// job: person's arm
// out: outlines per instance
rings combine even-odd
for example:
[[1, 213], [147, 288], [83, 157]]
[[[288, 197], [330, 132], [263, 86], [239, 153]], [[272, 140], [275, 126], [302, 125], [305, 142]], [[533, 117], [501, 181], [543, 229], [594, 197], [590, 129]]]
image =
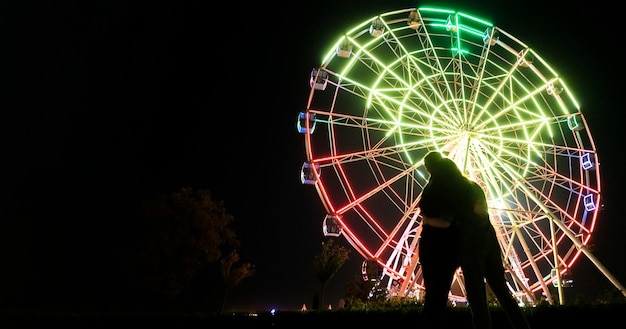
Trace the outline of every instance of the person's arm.
[[423, 216], [423, 220], [422, 224], [431, 226], [439, 228], [447, 228], [451, 225], [450, 221], [446, 220], [442, 218], [436, 217]]
[[489, 216], [489, 211], [485, 194], [481, 187], [477, 184], [478, 183], [473, 182], [474, 192], [476, 197], [476, 201], [474, 204], [474, 213], [475, 213], [482, 216]]
[[480, 202], [476, 202], [474, 205], [474, 213], [483, 216], [487, 216], [489, 215], [488, 208], [487, 204]]
[[451, 223], [451, 219], [445, 219], [446, 215], [441, 212], [440, 208], [439, 201], [436, 196], [437, 194], [436, 190], [433, 190], [433, 187], [430, 182], [429, 182], [425, 188], [424, 188], [419, 205], [422, 218], [422, 225], [426, 225], [435, 227], [440, 228], [448, 228]]

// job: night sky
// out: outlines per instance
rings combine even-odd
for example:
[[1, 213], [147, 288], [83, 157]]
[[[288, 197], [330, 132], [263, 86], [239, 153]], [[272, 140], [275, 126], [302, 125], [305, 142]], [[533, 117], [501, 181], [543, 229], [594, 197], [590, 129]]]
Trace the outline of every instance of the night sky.
[[[256, 275], [246, 279], [231, 293], [227, 308], [263, 310], [273, 307], [288, 309], [310, 306], [318, 287], [311, 262], [321, 249], [324, 210], [313, 187], [300, 184], [300, 169], [305, 160], [303, 139], [296, 129], [297, 114], [305, 109], [309, 93], [308, 76], [337, 37], [371, 16], [399, 9], [431, 5], [468, 12], [493, 22], [533, 48], [557, 70], [577, 96], [593, 135], [600, 158], [604, 205], [593, 239], [593, 253], [622, 283], [626, 283], [624, 258], [626, 225], [620, 206], [625, 179], [621, 165], [624, 115], [620, 79], [625, 73], [619, 46], [620, 36], [614, 9], [604, 0], [591, 6], [574, 2], [518, 1], [440, 1], [434, 2], [380, 1], [372, 5], [356, 0], [320, 1], [299, 3], [244, 1], [214, 7], [205, 1], [96, 1], [3, 5], [0, 16], [2, 42], [2, 108], [0, 120], [0, 147], [3, 167], [0, 183], [0, 298], [2, 307], [11, 307], [14, 300], [38, 299], [41, 307], [97, 295], [124, 278], [111, 266], [136, 228], [128, 209], [145, 199], [187, 187], [210, 190], [235, 218], [234, 227], [242, 245], [239, 251], [242, 260], [256, 264]], [[584, 257], [572, 270], [576, 293], [592, 295], [613, 287], [607, 279]], [[361, 258], [354, 250], [351, 259], [330, 283], [325, 297], [336, 306], [346, 279], [360, 273]]]

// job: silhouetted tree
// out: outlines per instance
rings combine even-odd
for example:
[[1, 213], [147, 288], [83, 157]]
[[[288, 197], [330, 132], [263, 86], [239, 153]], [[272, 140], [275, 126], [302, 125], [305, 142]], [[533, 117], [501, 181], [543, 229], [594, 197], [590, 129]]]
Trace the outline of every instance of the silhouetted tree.
[[365, 274], [361, 273], [361, 275], [355, 275], [351, 280], [347, 281], [345, 287], [347, 299], [348, 297], [348, 302], [352, 302], [357, 300], [362, 302], [366, 302], [370, 299], [370, 295], [373, 291], [375, 285], [378, 281], [380, 277], [379, 268], [378, 263], [373, 259], [369, 259], [366, 261]]
[[245, 278], [253, 275], [255, 271], [255, 266], [248, 262], [241, 264], [233, 269], [233, 265], [239, 261], [240, 257], [236, 250], [233, 250], [220, 260], [221, 275], [224, 285], [224, 294], [221, 312], [223, 312], [227, 297], [231, 289], [238, 285]]
[[320, 255], [315, 256], [313, 264], [314, 264], [315, 273], [317, 280], [321, 283], [320, 303], [323, 307], [324, 303], [324, 291], [327, 283], [337, 272], [349, 258], [350, 250], [342, 246], [334, 245], [334, 239], [328, 239], [327, 241], [322, 243], [322, 251]]
[[[190, 188], [183, 188], [178, 191], [146, 202], [144, 206], [145, 228], [145, 238], [141, 241], [137, 260], [140, 270], [140, 277], [143, 290], [159, 308], [173, 303], [185, 297], [194, 282], [198, 273], [210, 272], [208, 265], [221, 259], [223, 255], [228, 255], [225, 262], [234, 264], [240, 256], [227, 253], [238, 247], [240, 243], [231, 227], [234, 217], [227, 211], [222, 202], [213, 200], [209, 190], [194, 190]], [[240, 282], [235, 276], [241, 276], [237, 270], [227, 276], [229, 281], [224, 283], [234, 286]]]
[[375, 282], [368, 280], [364, 280], [363, 276], [354, 274], [349, 280], [346, 280], [344, 288], [345, 290], [346, 297], [349, 303], [355, 300], [365, 302], [369, 299], [369, 294], [374, 286]]

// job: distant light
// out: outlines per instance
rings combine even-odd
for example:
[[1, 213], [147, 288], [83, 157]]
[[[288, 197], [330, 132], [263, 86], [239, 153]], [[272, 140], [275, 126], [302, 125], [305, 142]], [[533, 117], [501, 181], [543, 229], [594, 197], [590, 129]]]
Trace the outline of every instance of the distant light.
[[275, 315], [276, 311], [276, 309], [271, 309], [270, 313], [272, 314], [270, 315]]

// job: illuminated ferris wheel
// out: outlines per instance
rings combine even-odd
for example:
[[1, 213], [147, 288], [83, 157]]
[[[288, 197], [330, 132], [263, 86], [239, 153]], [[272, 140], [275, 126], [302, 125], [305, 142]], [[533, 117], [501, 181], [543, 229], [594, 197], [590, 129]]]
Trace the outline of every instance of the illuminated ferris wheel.
[[[311, 72], [307, 109], [298, 115], [297, 128], [304, 137], [307, 158], [302, 167], [302, 183], [314, 186], [327, 212], [322, 225], [325, 236], [344, 237], [364, 258], [363, 273], [371, 273], [371, 265], [375, 263], [378, 284], [391, 296], [421, 298], [423, 286], [417, 248], [421, 229], [421, 217], [417, 204], [427, 180], [422, 159], [429, 151], [438, 150], [451, 158], [486, 191], [491, 211], [491, 218], [499, 237], [511, 292], [522, 302], [533, 305], [539, 298], [562, 301], [562, 288], [569, 284], [569, 270], [583, 253], [618, 287], [623, 288], [586, 248], [592, 235], [601, 206], [600, 174], [598, 156], [589, 127], [572, 92], [558, 74], [532, 48], [497, 26], [468, 14], [435, 8], [409, 8], [371, 17], [338, 38], [319, 66]], [[455, 277], [450, 299], [466, 301], [460, 271]]]

